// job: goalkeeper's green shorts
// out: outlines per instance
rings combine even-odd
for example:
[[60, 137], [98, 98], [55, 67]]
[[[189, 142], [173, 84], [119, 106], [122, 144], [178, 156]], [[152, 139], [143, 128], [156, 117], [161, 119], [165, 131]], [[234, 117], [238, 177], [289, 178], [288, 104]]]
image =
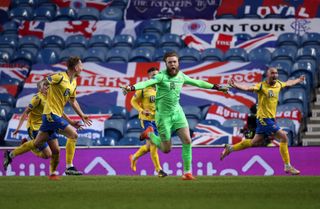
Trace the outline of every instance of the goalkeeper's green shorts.
[[168, 115], [161, 115], [161, 113], [156, 113], [155, 118], [155, 120], [159, 135], [161, 139], [161, 141], [169, 141], [171, 138], [171, 134], [178, 129], [188, 127], [188, 123], [185, 115], [181, 107], [179, 107], [181, 108], [173, 113], [174, 114]]

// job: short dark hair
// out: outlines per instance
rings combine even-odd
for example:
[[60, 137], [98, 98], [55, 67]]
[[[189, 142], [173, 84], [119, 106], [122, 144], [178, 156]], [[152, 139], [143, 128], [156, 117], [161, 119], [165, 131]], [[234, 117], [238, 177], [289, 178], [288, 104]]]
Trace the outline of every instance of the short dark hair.
[[152, 68], [149, 68], [147, 72], [148, 74], [154, 71], [159, 71], [159, 69], [155, 67], [150, 67]]
[[179, 57], [177, 53], [173, 51], [165, 53], [164, 58], [163, 56], [163, 61], [167, 61], [165, 60], [169, 57], [174, 57], [174, 56], [178, 58], [179, 60]]
[[71, 56], [67, 61], [67, 68], [73, 70], [75, 67], [79, 62], [81, 60], [80, 57], [76, 56]]

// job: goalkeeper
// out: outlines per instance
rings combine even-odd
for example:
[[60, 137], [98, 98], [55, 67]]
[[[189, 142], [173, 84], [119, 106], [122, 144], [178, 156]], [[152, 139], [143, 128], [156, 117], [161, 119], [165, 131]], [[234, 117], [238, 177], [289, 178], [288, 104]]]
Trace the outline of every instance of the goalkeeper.
[[152, 143], [156, 145], [163, 152], [168, 154], [171, 150], [172, 145], [171, 142], [171, 136], [172, 132], [176, 132], [182, 143], [182, 155], [184, 171], [182, 178], [184, 180], [191, 180], [195, 179], [192, 174], [191, 166], [192, 158], [192, 153], [191, 140], [188, 123], [182, 108], [179, 103], [181, 90], [183, 85], [187, 84], [207, 89], [213, 89], [227, 93], [228, 88], [213, 84], [200, 80], [192, 79], [179, 70], [179, 58], [176, 52], [169, 52], [164, 55], [164, 61], [166, 65], [166, 69], [160, 72], [152, 78], [144, 82], [140, 82], [134, 85], [122, 86], [124, 94], [128, 93], [130, 91], [140, 90], [152, 85], [156, 85], [157, 92], [156, 95], [156, 110], [155, 119], [158, 130], [159, 136], [155, 135], [152, 127], [148, 127], [141, 135], [141, 139], [150, 138]]

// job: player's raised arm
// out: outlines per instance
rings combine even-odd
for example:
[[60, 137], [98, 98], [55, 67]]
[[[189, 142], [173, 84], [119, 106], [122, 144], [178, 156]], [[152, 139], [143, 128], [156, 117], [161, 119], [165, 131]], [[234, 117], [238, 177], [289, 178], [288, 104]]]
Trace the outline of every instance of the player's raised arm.
[[239, 89], [245, 91], [252, 91], [256, 90], [255, 86], [250, 86], [243, 84], [241, 84], [236, 82], [232, 79], [230, 79], [228, 83], [231, 87]]
[[304, 81], [305, 80], [305, 76], [303, 75], [302, 74], [299, 78], [292, 80], [290, 80], [286, 81], [286, 86], [289, 87], [293, 86]]
[[146, 87], [154, 85], [158, 83], [162, 80], [163, 76], [163, 74], [161, 73], [159, 73], [147, 81], [139, 82], [133, 85], [124, 86], [120, 85], [120, 87], [123, 91], [124, 96], [125, 95], [129, 92], [131, 91], [140, 90], [146, 88]]
[[193, 79], [188, 76], [184, 74], [184, 79], [185, 79], [184, 83], [187, 84], [194, 86], [196, 86], [202, 88], [209, 89], [213, 89], [227, 93], [229, 88], [226, 86], [221, 86], [217, 84], [212, 84], [208, 82], [201, 80]]

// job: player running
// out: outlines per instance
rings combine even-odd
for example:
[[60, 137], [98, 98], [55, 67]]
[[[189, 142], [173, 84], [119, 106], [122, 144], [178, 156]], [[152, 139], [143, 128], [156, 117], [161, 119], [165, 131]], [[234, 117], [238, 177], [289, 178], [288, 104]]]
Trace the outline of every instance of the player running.
[[[65, 104], [69, 101], [72, 107], [81, 118], [86, 126], [91, 126], [91, 120], [84, 114], [75, 98], [76, 96], [76, 85], [77, 87], [76, 79], [80, 74], [83, 68], [82, 62], [79, 57], [70, 57], [67, 62], [67, 71], [54, 74], [47, 77], [46, 81], [49, 85], [47, 96], [47, 101], [44, 107], [42, 118], [42, 123], [39, 130], [40, 130], [35, 139], [27, 142], [23, 144], [24, 148], [20, 154], [22, 154], [35, 148], [40, 148], [49, 140], [55, 137], [56, 133], [58, 132], [66, 136], [71, 143], [71, 146], [66, 146], [66, 154], [72, 157], [68, 160], [67, 156], [67, 168], [64, 172], [68, 175], [81, 175], [82, 173], [75, 168], [70, 160], [72, 160], [74, 155], [76, 141], [78, 137], [76, 130], [62, 117]], [[4, 169], [11, 163], [14, 156], [6, 152], [4, 158]], [[57, 141], [54, 145], [58, 151], [59, 148]], [[48, 156], [51, 156], [51, 150], [49, 150]]]
[[[139, 113], [139, 118], [141, 121], [141, 126], [145, 131], [148, 127], [152, 127], [156, 135], [158, 134], [156, 125], [154, 120], [155, 118], [155, 102], [156, 90], [155, 86], [150, 86], [144, 89], [136, 91], [134, 95], [131, 100], [131, 104]], [[140, 147], [138, 151], [132, 155], [130, 155], [130, 159], [131, 169], [136, 172], [136, 164], [138, 159], [145, 154], [150, 151], [150, 155], [156, 171], [158, 172], [158, 177], [166, 177], [167, 175], [162, 169], [159, 161], [159, 157], [157, 151], [157, 147], [148, 140], [146, 140], [146, 144]], [[148, 70], [148, 76], [150, 80], [154, 75], [158, 74], [159, 70], [157, 68], [153, 67]]]
[[288, 87], [293, 86], [299, 83], [304, 81], [305, 77], [303, 75], [298, 78], [294, 80], [289, 80], [285, 82], [278, 81], [278, 73], [277, 69], [272, 67], [267, 70], [267, 76], [265, 81], [256, 84], [252, 86], [249, 86], [234, 82], [234, 80], [230, 80], [229, 83], [232, 87], [242, 90], [247, 91], [252, 91], [258, 94], [258, 98], [257, 121], [256, 119], [257, 126], [255, 135], [252, 140], [246, 139], [232, 146], [233, 145], [226, 144], [220, 158], [222, 160], [233, 151], [237, 151], [245, 149], [254, 146], [258, 146], [265, 137], [266, 136], [273, 135], [280, 140], [280, 145], [279, 149], [282, 159], [284, 163], [284, 171], [293, 175], [299, 175], [300, 171], [294, 168], [290, 163], [290, 158], [288, 148], [288, 138], [286, 132], [281, 129], [277, 124], [275, 120], [276, 114], [276, 110], [278, 102], [278, 97], [280, 92], [284, 87]]
[[182, 142], [182, 156], [184, 169], [184, 173], [182, 177], [183, 180], [191, 180], [195, 179], [191, 172], [192, 153], [191, 140], [188, 123], [182, 108], [179, 103], [181, 90], [183, 85], [187, 84], [207, 89], [215, 89], [223, 92], [227, 92], [228, 88], [223, 87], [200, 80], [193, 79], [181, 72], [179, 68], [179, 58], [177, 53], [173, 52], [169, 52], [164, 55], [164, 60], [166, 65], [166, 69], [161, 71], [151, 79], [144, 82], [140, 82], [134, 85], [130, 85], [122, 88], [125, 95], [128, 92], [143, 89], [149, 86], [156, 85], [157, 92], [156, 93], [156, 110], [155, 119], [159, 134], [159, 136], [155, 135], [152, 127], [150, 126], [142, 133], [141, 138], [145, 139], [149, 137], [154, 144], [164, 153], [169, 153], [171, 150], [171, 135], [175, 130]]

